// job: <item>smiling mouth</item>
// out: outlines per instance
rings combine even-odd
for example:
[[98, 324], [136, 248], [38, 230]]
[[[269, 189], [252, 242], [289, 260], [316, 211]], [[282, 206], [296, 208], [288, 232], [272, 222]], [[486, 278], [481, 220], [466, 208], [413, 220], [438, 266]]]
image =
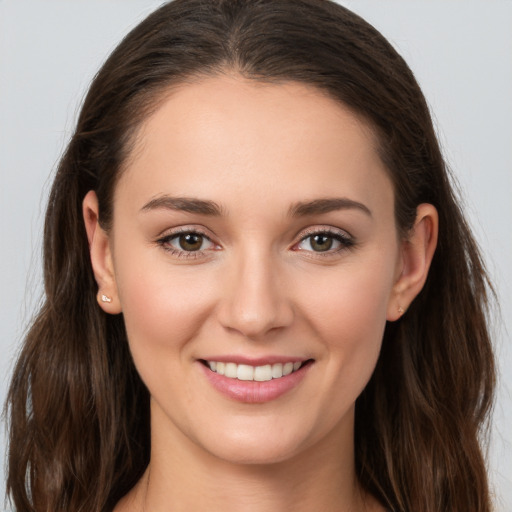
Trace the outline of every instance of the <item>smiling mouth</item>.
[[291, 374], [297, 371], [304, 366], [313, 360], [309, 360], [300, 362], [291, 362], [270, 364], [258, 366], [253, 366], [245, 364], [237, 364], [232, 362], [208, 361], [202, 361], [204, 365], [208, 367], [211, 371], [228, 378], [243, 381], [248, 381], [263, 382], [281, 378]]

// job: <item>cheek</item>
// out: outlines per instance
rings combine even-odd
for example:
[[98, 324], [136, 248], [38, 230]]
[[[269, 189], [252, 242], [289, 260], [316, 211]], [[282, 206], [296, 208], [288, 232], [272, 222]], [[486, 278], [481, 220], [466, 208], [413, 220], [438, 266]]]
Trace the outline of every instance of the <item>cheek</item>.
[[[316, 280], [314, 290], [309, 290], [307, 303], [304, 307], [305, 314], [316, 335], [323, 343], [329, 354], [329, 365], [333, 365], [333, 371], [328, 374], [338, 381], [342, 378], [344, 389], [356, 390], [356, 395], [363, 389], [371, 375], [379, 355], [385, 326], [388, 303], [394, 280], [394, 267], [392, 263], [376, 257], [364, 265], [353, 265], [342, 267], [328, 276]], [[306, 297], [306, 289], [302, 293]]]
[[316, 278], [309, 288], [304, 290], [303, 294], [308, 296], [309, 310], [313, 319], [317, 317], [319, 327], [329, 331], [333, 336], [337, 335], [349, 334], [353, 337], [359, 337], [364, 338], [372, 332], [381, 332], [385, 323], [387, 308], [393, 285], [394, 277], [394, 266], [377, 258], [369, 259], [368, 264], [348, 265]]
[[132, 265], [120, 266], [117, 275], [119, 296], [121, 301], [124, 319], [132, 354], [136, 362], [158, 362], [163, 360], [169, 365], [179, 362], [175, 359], [166, 360], [163, 353], [170, 350], [178, 352], [180, 358], [187, 357], [187, 342], [195, 336], [207, 318], [210, 310], [211, 298], [208, 291], [211, 287], [211, 283], [202, 272], [190, 272], [190, 269], [177, 270], [169, 265], [161, 264], [146, 264], [135, 273]]

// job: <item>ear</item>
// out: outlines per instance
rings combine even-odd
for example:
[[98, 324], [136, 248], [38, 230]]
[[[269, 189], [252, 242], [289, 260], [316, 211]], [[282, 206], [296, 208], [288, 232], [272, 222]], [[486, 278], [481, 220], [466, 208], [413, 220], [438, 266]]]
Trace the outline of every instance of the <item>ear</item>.
[[89, 246], [91, 261], [94, 274], [98, 287], [97, 299], [100, 306], [105, 312], [112, 314], [117, 314], [121, 312], [121, 306], [119, 301], [115, 277], [110, 238], [106, 232], [102, 229], [99, 223], [99, 210], [97, 197], [95, 192], [92, 190], [87, 193], [82, 204], [83, 215]]
[[430, 204], [420, 204], [417, 209], [416, 219], [414, 225], [406, 239], [402, 241], [401, 250], [401, 257], [398, 277], [393, 287], [388, 306], [387, 321], [394, 321], [401, 317], [424, 286], [437, 243], [438, 233], [438, 214], [436, 208]]

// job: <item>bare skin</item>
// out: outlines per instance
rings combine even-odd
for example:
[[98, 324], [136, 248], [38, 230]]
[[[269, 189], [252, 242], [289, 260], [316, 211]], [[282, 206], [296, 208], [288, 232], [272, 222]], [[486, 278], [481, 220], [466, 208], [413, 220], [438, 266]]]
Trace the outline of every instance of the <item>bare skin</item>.
[[[117, 506], [114, 512], [215, 511], [377, 512], [385, 509], [358, 486], [354, 464], [354, 403], [371, 376], [379, 354], [385, 323], [397, 320], [423, 287], [436, 243], [437, 213], [431, 205], [419, 205], [415, 226], [406, 241], [399, 238], [395, 223], [393, 186], [375, 150], [372, 132], [346, 108], [311, 88], [298, 84], [269, 85], [251, 82], [232, 74], [207, 78], [173, 91], [141, 128], [136, 146], [115, 190], [113, 228], [108, 234], [98, 225], [98, 205], [93, 191], [84, 199], [84, 215], [99, 292], [112, 298], [99, 304], [107, 313], [124, 315], [130, 347], [137, 368], [151, 395], [151, 460], [145, 475]], [[251, 371], [288, 360], [299, 364], [292, 374], [258, 383], [217, 373], [218, 362]]]

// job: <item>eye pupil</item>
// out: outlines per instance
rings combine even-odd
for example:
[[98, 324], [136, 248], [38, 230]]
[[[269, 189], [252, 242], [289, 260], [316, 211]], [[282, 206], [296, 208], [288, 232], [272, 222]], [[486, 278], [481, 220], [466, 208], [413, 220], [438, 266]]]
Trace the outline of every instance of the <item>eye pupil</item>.
[[333, 244], [333, 240], [331, 236], [320, 234], [316, 234], [311, 239], [311, 246], [313, 250], [320, 252], [330, 250]]
[[179, 244], [181, 248], [186, 251], [196, 251], [200, 249], [203, 243], [203, 236], [199, 234], [191, 233], [188, 233], [180, 235], [179, 240]]

